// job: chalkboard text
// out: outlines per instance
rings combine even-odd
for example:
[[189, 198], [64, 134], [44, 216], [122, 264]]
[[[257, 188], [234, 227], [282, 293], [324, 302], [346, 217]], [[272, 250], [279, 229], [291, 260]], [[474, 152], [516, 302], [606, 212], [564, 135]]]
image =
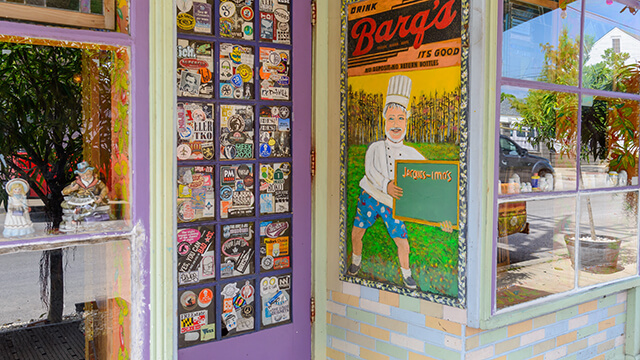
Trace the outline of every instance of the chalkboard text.
[[401, 177], [405, 178], [407, 177], [412, 178], [415, 180], [420, 179], [443, 180], [450, 182], [452, 181], [451, 171], [446, 171], [442, 172], [438, 171], [432, 171], [430, 174], [425, 171], [416, 170], [405, 167], [403, 176]]

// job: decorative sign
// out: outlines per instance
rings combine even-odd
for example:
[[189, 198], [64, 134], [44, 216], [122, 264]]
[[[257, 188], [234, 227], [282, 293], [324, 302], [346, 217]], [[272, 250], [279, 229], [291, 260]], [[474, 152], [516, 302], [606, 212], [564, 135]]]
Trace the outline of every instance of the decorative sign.
[[202, 226], [198, 227], [180, 228], [177, 232], [177, 241], [178, 263], [177, 267], [178, 275], [178, 286], [196, 284], [206, 280], [215, 279], [215, 254], [213, 245], [215, 242], [215, 232], [213, 226]]
[[291, 38], [291, 19], [290, 0], [260, 0], [260, 41], [277, 43], [290, 44]]
[[234, 0], [232, 1], [221, 1], [219, 9], [220, 19], [220, 34], [222, 37], [248, 40], [254, 40], [254, 11], [253, 0]]
[[273, 48], [260, 48], [260, 83], [261, 99], [266, 100], [290, 100], [291, 79], [290, 76], [290, 51]]
[[269, 157], [289, 157], [292, 155], [291, 148], [291, 108], [288, 106], [264, 106], [260, 108], [260, 136], [259, 134], [260, 144], [259, 151], [260, 157], [268, 158]]
[[215, 219], [215, 203], [214, 184], [213, 180], [214, 176], [214, 166], [178, 166], [177, 188], [177, 215], [179, 223], [198, 221], [202, 220]]
[[244, 46], [228, 43], [220, 43], [220, 71], [219, 75], [220, 85], [220, 98], [239, 99], [254, 99], [254, 48], [250, 46]]
[[202, 34], [212, 34], [213, 14], [213, 0], [176, 0], [177, 12], [177, 31], [181, 33]]
[[262, 278], [260, 282], [260, 291], [262, 307], [262, 326], [268, 326], [291, 321], [291, 274]]
[[211, 286], [204, 286], [178, 291], [178, 334], [178, 347], [182, 348], [207, 342], [212, 341], [216, 339], [215, 307], [214, 291], [215, 287]]
[[254, 179], [253, 163], [236, 165], [220, 166], [220, 211], [222, 219], [254, 216], [255, 211]]
[[291, 199], [291, 163], [286, 162], [282, 163], [260, 164], [260, 214], [272, 214], [285, 213], [291, 211], [290, 207]]
[[255, 289], [253, 280], [242, 280], [244, 281], [232, 282], [221, 286], [222, 307], [221, 322], [222, 338], [232, 336], [239, 333], [249, 331], [255, 329]]
[[190, 97], [211, 98], [213, 95], [213, 74], [214, 68], [213, 43], [209, 42], [183, 39], [177, 39], [177, 96]]
[[447, 221], [451, 223], [453, 229], [459, 230], [459, 163], [454, 161], [404, 160], [396, 160], [396, 176], [395, 181], [398, 186], [403, 189], [403, 196], [393, 201], [393, 217], [397, 219], [430, 225], [439, 227], [442, 222]]
[[177, 102], [177, 156], [178, 160], [212, 160], [215, 154], [214, 143], [214, 106], [211, 104], [192, 102]]
[[291, 219], [280, 219], [260, 222], [260, 262], [262, 271], [277, 270], [290, 267], [291, 253]]
[[342, 125], [341, 149], [343, 182], [341, 246], [345, 249], [341, 267], [342, 279], [368, 286], [457, 306], [465, 301], [459, 290], [464, 282], [459, 262], [466, 250], [461, 213], [465, 213], [466, 163], [462, 155], [467, 153], [466, 92], [468, 47], [461, 46], [466, 41], [463, 7], [468, 8], [467, 0], [365, 0], [361, 1], [345, 1], [342, 74], [345, 78], [342, 102], [344, 117]]
[[220, 105], [221, 118], [220, 125], [220, 158], [223, 160], [228, 160], [249, 159], [254, 158], [254, 108], [250, 105]]
[[221, 247], [221, 262], [220, 266], [221, 278], [226, 278], [250, 274], [254, 272], [255, 247], [255, 231], [253, 222], [245, 223], [222, 225]]

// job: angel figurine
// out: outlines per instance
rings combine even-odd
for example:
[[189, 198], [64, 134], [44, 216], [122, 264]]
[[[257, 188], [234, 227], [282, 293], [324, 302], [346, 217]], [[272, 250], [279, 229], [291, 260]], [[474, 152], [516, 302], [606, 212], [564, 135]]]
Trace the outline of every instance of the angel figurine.
[[27, 203], [27, 198], [26, 194], [30, 191], [30, 186], [26, 180], [19, 178], [15, 178], [7, 182], [5, 188], [8, 194], [7, 211], [4, 224], [3, 236], [7, 237], [22, 236], [30, 234], [34, 232], [33, 224], [30, 218], [29, 212], [30, 210]]

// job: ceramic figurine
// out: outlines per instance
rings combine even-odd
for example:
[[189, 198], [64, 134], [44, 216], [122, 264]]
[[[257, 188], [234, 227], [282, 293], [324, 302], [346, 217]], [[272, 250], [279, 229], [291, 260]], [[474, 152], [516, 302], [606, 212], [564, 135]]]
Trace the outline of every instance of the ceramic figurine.
[[32, 221], [30, 220], [29, 209], [27, 202], [27, 194], [30, 188], [28, 182], [20, 178], [16, 178], [7, 182], [5, 188], [8, 194], [8, 205], [5, 220], [3, 234], [6, 237], [23, 236], [34, 232]]
[[77, 229], [82, 223], [86, 222], [105, 221], [110, 219], [109, 213], [110, 209], [107, 196], [108, 190], [105, 184], [94, 175], [94, 167], [91, 167], [88, 162], [84, 161], [77, 165], [77, 170], [73, 171], [77, 176], [75, 181], [67, 186], [61, 191], [65, 199], [61, 205], [63, 212], [63, 221], [60, 227], [60, 231], [69, 231]]

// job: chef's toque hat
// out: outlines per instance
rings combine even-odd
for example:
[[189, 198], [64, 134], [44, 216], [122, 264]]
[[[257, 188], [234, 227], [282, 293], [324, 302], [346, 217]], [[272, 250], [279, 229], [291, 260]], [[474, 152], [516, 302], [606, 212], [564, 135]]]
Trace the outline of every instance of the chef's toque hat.
[[410, 96], [412, 84], [412, 80], [408, 77], [403, 75], [397, 75], [390, 78], [389, 81], [385, 106], [391, 103], [396, 103], [408, 108], [410, 100]]

